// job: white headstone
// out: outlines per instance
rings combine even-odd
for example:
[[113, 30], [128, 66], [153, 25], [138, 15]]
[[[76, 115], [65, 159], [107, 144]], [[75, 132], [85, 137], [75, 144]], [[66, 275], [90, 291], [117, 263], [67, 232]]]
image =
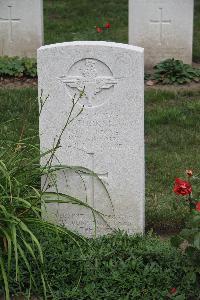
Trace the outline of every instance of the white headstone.
[[0, 56], [7, 56], [32, 57], [36, 57], [37, 50], [43, 43], [43, 0], [0, 0]]
[[191, 64], [192, 62], [193, 25], [193, 20], [194, 0], [129, 0], [129, 44], [136, 45], [144, 48], [145, 58], [145, 67], [150, 68], [159, 62], [165, 59], [172, 58], [183, 60], [186, 63]]
[[[143, 49], [123, 44], [103, 42], [70, 42], [41, 47], [38, 51], [39, 96], [43, 90], [43, 98], [49, 95], [40, 115], [40, 143], [42, 153], [52, 148], [61, 131], [64, 127], [72, 105], [72, 98], [76, 92], [76, 98], [83, 89], [84, 94], [76, 106], [73, 116], [77, 114], [84, 105], [82, 113], [68, 126], [61, 139], [60, 147], [57, 152], [52, 165], [61, 164], [72, 166], [81, 166], [89, 169], [98, 174], [100, 180], [90, 174], [77, 173], [69, 169], [58, 173], [55, 178], [57, 191], [77, 197], [105, 215], [103, 219], [97, 215], [97, 235], [105, 234], [114, 229], [121, 229], [130, 233], [142, 232], [144, 228], [144, 123], [143, 86], [144, 78]], [[50, 218], [57, 218], [57, 222], [66, 226], [87, 236], [93, 236], [95, 227], [91, 209], [76, 205], [62, 204], [48, 204], [47, 209]], [[51, 191], [56, 189], [50, 184], [47, 190]], [[45, 164], [47, 158], [42, 158], [41, 165]]]

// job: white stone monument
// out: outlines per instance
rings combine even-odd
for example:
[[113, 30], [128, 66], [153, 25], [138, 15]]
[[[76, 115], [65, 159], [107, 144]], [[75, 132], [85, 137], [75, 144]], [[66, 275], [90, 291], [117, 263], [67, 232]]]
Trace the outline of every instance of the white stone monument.
[[[77, 197], [105, 216], [96, 215], [96, 219], [93, 218], [92, 210], [87, 208], [72, 204], [47, 204], [47, 212], [49, 217], [66, 226], [87, 236], [92, 236], [95, 231], [95, 219], [97, 223], [97, 235], [106, 234], [118, 228], [132, 234], [138, 232], [143, 232], [144, 226], [144, 109], [143, 101], [144, 77], [143, 49], [129, 45], [105, 42], [70, 42], [44, 46], [38, 49], [38, 63], [39, 97], [42, 91], [43, 99], [48, 98], [43, 107], [40, 116], [40, 144], [42, 153], [53, 148], [65, 124], [72, 106], [72, 100], [75, 93], [77, 98], [84, 89], [84, 93], [77, 104], [71, 118], [78, 114], [84, 105], [82, 113], [67, 127], [62, 136], [60, 146], [55, 155], [52, 165], [80, 166], [89, 169], [97, 174], [99, 178], [87, 172], [74, 171], [69, 168], [56, 173], [53, 186], [51, 178], [43, 178], [42, 185], [47, 187], [46, 191], [55, 191]], [[41, 163], [44, 167], [48, 157], [42, 159]]]
[[194, 0], [129, 0], [129, 44], [136, 45], [144, 48], [145, 62], [145, 68], [151, 68], [156, 64], [164, 59], [173, 58], [182, 60], [186, 63], [191, 64], [192, 62], [193, 25], [193, 20]]
[[43, 43], [43, 0], [0, 0], [0, 56], [8, 56], [31, 57], [35, 57], [38, 49]]

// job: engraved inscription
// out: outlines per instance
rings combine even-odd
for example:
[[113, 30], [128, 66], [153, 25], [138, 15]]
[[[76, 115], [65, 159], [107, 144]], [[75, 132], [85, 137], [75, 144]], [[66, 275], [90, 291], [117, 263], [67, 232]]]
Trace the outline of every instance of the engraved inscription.
[[155, 24], [160, 26], [160, 33], [159, 37], [160, 41], [160, 45], [162, 45], [163, 41], [163, 25], [167, 25], [171, 24], [171, 20], [165, 20], [163, 17], [163, 8], [159, 8], [160, 15], [160, 19], [158, 20], [150, 20], [150, 23]]
[[75, 63], [70, 69], [67, 76], [64, 75], [59, 78], [68, 88], [72, 97], [77, 91], [82, 92], [84, 91], [83, 95], [80, 101], [80, 104], [86, 107], [94, 107], [101, 106], [106, 100], [107, 94], [102, 93], [102, 91], [109, 90], [114, 87], [117, 83], [117, 79], [113, 75], [111, 71], [108, 66], [104, 63], [98, 60], [90, 58], [86, 58]]
[[[58, 215], [58, 217], [57, 221], [64, 226], [73, 230], [77, 230], [78, 232], [87, 236], [93, 236], [95, 232], [94, 221], [94, 220], [90, 213], [89, 215], [86, 211], [83, 215], [77, 212], [72, 213], [60, 211]], [[116, 219], [118, 228], [122, 228], [130, 234], [134, 234], [134, 231], [139, 232], [139, 230], [137, 230], [137, 226], [133, 227], [133, 225], [131, 221], [130, 220], [134, 217], [131, 215], [127, 215], [125, 216], [120, 214], [116, 216], [109, 216], [109, 217], [105, 222], [101, 220], [96, 215], [97, 229], [97, 234], [101, 233], [106, 234], [104, 233], [109, 233], [112, 231], [116, 224]]]
[[[91, 202], [92, 207], [95, 208], [95, 176], [89, 175], [90, 176], [89, 181], [90, 181], [88, 189], [89, 189], [89, 193], [88, 197], [90, 202]], [[91, 160], [91, 165], [90, 167], [91, 171], [95, 173], [101, 180], [108, 178], [108, 172], [102, 173], [97, 173], [95, 170], [95, 154], [93, 153], [86, 153], [90, 156]]]
[[13, 42], [14, 41], [13, 32], [13, 24], [20, 22], [21, 19], [17, 18], [13, 18], [12, 15], [12, 10], [13, 6], [9, 5], [8, 8], [8, 16], [9, 17], [5, 18], [0, 17], [0, 23], [3, 22], [4, 22], [8, 23], [9, 27], [9, 38], [10, 42]]
[[[88, 212], [83, 214], [75, 213], [69, 214], [71, 213], [59, 213], [58, 219], [57, 221], [64, 226], [68, 228], [74, 229], [78, 231], [78, 232], [87, 236], [93, 236], [95, 233], [95, 226], [93, 216], [90, 214], [88, 214], [89, 210]], [[96, 215], [97, 228], [97, 232], [100, 233], [106, 233], [104, 232], [110, 233], [112, 230], [112, 228], [107, 222], [100, 219]], [[112, 216], [109, 220], [112, 222], [113, 218]]]

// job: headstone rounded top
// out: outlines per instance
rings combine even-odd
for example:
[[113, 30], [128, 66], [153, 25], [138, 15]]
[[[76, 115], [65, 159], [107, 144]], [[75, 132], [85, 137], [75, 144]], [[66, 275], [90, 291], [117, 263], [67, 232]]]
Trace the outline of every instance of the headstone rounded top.
[[84, 46], [98, 46], [109, 47], [122, 48], [128, 50], [136, 51], [142, 53], [144, 52], [144, 49], [141, 47], [120, 43], [111, 42], [101, 41], [75, 41], [71, 42], [66, 42], [53, 44], [47, 45], [40, 47], [37, 51], [39, 52], [44, 50], [57, 48], [61, 47], [65, 47]]

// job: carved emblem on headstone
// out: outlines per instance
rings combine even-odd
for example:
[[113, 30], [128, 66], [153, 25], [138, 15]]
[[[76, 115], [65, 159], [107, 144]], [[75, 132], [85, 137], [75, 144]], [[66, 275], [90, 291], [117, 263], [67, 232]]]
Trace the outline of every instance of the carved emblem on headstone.
[[69, 88], [70, 92], [71, 96], [72, 96], [79, 91], [80, 93], [84, 91], [84, 94], [81, 100], [81, 105], [88, 107], [94, 107], [102, 105], [106, 100], [107, 95], [102, 93], [102, 91], [109, 90], [117, 84], [117, 79], [113, 75], [111, 71], [108, 66], [104, 63], [100, 61], [95, 59], [88, 58], [79, 61], [74, 64], [70, 69], [67, 76], [64, 75], [58, 78]]

